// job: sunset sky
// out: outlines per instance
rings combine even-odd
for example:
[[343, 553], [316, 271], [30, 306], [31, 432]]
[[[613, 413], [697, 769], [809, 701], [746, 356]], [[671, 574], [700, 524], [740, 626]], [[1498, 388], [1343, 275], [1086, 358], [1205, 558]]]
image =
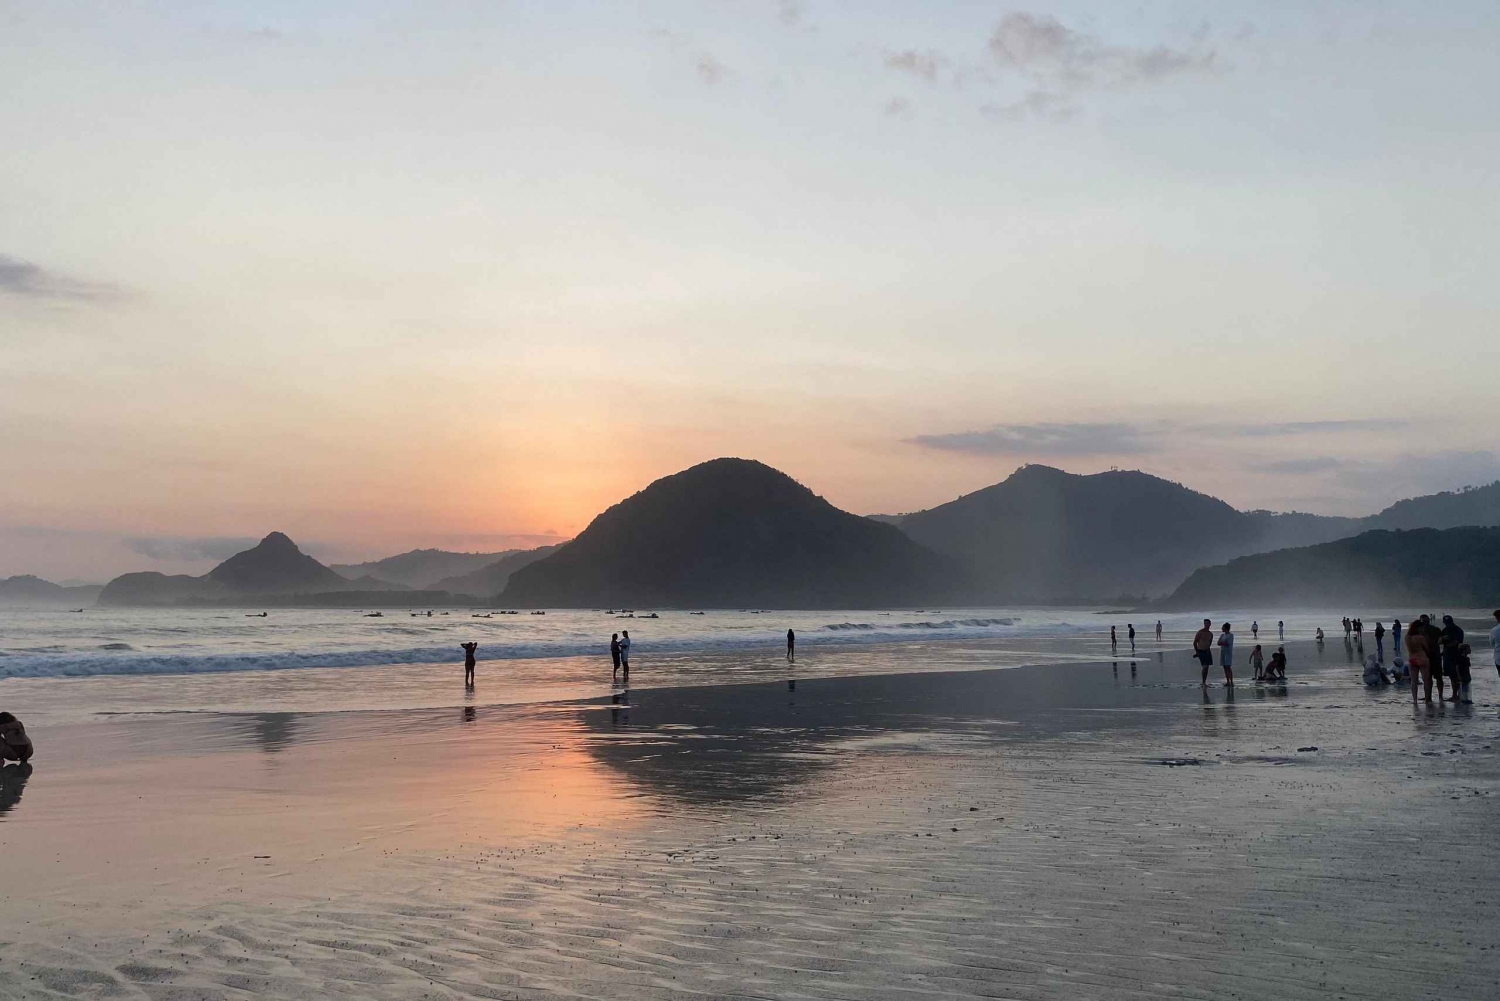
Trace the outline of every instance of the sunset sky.
[[325, 561], [374, 558], [417, 546], [493, 550], [556, 540], [656, 477], [721, 454], [761, 458], [855, 513], [916, 510], [995, 482], [1028, 461], [1088, 472], [1119, 466], [1162, 474], [1241, 506], [1367, 514], [1400, 497], [1499, 479], [1500, 223], [1500, 6], [1492, 2], [1054, 3], [719, 0], [628, 3], [430, 1], [0, 2], [0, 573], [98, 580], [129, 569], [201, 572], [245, 539], [282, 529]]

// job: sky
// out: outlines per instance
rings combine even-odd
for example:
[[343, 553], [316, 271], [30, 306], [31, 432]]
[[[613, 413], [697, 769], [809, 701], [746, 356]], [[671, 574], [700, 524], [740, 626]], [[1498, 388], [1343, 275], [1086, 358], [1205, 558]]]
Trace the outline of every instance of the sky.
[[201, 572], [247, 541], [280, 529], [324, 561], [354, 561], [426, 546], [485, 552], [558, 540], [655, 478], [723, 454], [761, 459], [857, 514], [919, 510], [998, 481], [1028, 461], [1080, 472], [1139, 467], [1245, 507], [1364, 515], [1399, 498], [1500, 479], [1495, 404], [1500, 245], [1500, 6], [1490, 2], [1032, 3], [739, 0], [619, 3], [344, 0], [206, 2], [0, 0], [0, 573], [98, 581], [123, 571]]

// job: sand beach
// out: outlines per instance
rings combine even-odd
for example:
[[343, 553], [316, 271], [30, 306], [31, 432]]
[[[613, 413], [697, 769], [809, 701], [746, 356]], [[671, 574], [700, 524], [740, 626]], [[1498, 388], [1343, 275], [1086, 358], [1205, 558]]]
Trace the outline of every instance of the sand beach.
[[1487, 849], [1500, 789], [1496, 677], [1476, 670], [1475, 706], [1411, 706], [1406, 689], [1365, 690], [1339, 644], [1292, 643], [1289, 685], [1202, 689], [1180, 646], [1122, 661], [623, 691], [604, 699], [381, 712], [124, 714], [38, 728], [47, 755], [24, 780], [10, 768], [0, 809], [0, 995], [9, 998], [537, 998], [541, 997], [1482, 998], [1500, 993], [1500, 873]]

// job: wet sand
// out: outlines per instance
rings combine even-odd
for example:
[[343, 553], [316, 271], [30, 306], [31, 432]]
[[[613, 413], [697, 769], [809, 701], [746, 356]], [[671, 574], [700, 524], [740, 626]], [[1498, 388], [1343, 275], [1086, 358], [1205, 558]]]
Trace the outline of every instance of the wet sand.
[[1179, 650], [1142, 660], [1013, 669], [634, 691], [591, 702], [374, 713], [131, 716], [62, 724], [37, 734], [44, 753], [24, 783], [13, 773], [0, 793], [0, 997], [271, 998], [797, 997], [1208, 998], [1482, 998], [1500, 995], [1500, 867], [1489, 848], [1500, 785], [1496, 674], [1476, 669], [1473, 707], [1411, 706], [1407, 689], [1365, 690], [1341, 645], [1288, 644], [1293, 672], [1288, 686], [1197, 687], [1197, 667]]

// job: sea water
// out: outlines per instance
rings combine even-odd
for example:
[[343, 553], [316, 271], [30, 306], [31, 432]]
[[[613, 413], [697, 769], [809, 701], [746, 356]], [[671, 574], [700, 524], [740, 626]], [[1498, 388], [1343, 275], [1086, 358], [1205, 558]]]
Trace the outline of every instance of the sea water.
[[[1140, 658], [1181, 649], [1201, 622], [1201, 613], [1163, 615], [1082, 608], [970, 608], [822, 611], [746, 610], [548, 610], [545, 614], [469, 609], [426, 610], [274, 609], [260, 617], [260, 609], [0, 609], [0, 707], [57, 713], [168, 711], [318, 711], [439, 706], [469, 702], [512, 703], [599, 696], [615, 690], [608, 650], [611, 633], [631, 632], [632, 683], [654, 687], [717, 684], [856, 674], [1014, 667], [1022, 664], [1131, 658], [1126, 623], [1135, 623]], [[1251, 644], [1250, 621], [1259, 618], [1261, 643], [1276, 643], [1278, 618], [1286, 622], [1286, 639], [1308, 639], [1320, 625], [1332, 641], [1343, 642], [1338, 612], [1211, 612], [1236, 623], [1238, 659], [1246, 661]], [[460, 642], [478, 642], [478, 684], [474, 693], [463, 690]], [[786, 630], [796, 631], [797, 665], [787, 666]], [[1153, 639], [1156, 618], [1164, 621], [1165, 643]], [[1373, 615], [1367, 615], [1366, 643], [1373, 653]], [[1118, 649], [1109, 647], [1109, 626], [1117, 628]]]

